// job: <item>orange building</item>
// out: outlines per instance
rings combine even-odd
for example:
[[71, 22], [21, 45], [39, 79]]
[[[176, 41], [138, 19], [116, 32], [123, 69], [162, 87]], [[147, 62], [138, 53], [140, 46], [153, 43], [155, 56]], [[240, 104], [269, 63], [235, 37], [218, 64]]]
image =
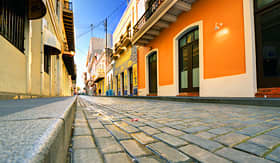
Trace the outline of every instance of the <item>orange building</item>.
[[280, 5], [280, 0], [168, 0], [138, 0], [138, 22], [134, 27], [135, 30], [132, 42], [134, 45], [138, 45], [138, 81], [139, 95], [176, 96], [226, 97], [271, 97], [280, 97]]

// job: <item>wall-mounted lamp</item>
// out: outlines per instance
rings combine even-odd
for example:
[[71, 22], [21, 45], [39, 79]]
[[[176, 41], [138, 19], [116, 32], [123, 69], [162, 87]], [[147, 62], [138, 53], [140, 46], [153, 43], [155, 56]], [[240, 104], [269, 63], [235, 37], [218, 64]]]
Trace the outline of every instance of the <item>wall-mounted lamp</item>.
[[216, 31], [220, 30], [223, 26], [223, 23], [216, 23], [215, 26], [215, 31]]
[[74, 56], [75, 54], [75, 52], [73, 51], [71, 51], [71, 55]]

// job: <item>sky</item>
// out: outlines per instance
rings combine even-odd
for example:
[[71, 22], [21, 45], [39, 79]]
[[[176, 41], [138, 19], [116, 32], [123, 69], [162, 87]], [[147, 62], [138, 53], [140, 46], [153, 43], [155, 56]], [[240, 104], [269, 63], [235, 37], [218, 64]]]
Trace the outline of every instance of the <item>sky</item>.
[[[86, 66], [86, 62], [88, 51], [89, 46], [90, 38], [93, 37], [105, 38], [105, 29], [103, 23], [106, 17], [108, 17], [108, 33], [113, 33], [122, 15], [126, 8], [127, 4], [127, 0], [72, 0], [73, 4], [74, 19], [75, 35], [75, 46], [76, 48], [75, 63], [77, 66], [77, 85], [81, 88], [85, 87], [84, 86], [83, 80], [82, 76], [83, 72], [87, 72]], [[93, 29], [91, 33], [91, 24], [93, 24]]]

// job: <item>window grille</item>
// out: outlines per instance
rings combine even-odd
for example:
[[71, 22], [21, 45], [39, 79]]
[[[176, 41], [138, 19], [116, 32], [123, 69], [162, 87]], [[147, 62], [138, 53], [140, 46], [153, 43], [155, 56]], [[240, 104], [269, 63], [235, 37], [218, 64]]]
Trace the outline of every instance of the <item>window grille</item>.
[[26, 5], [25, 0], [19, 0], [21, 1], [15, 0], [1, 0], [0, 5], [0, 34], [16, 47], [21, 51], [23, 52], [24, 50], [24, 30], [26, 15]]

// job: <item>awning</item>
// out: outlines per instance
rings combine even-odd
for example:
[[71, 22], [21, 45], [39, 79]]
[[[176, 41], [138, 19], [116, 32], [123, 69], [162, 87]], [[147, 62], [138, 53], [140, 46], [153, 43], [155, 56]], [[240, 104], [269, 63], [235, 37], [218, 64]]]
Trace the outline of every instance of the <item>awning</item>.
[[43, 17], [44, 15], [45, 17], [46, 11], [46, 5], [45, 0], [28, 0], [28, 19], [39, 19]]
[[76, 66], [74, 62], [74, 57], [69, 55], [62, 55], [63, 60], [67, 70], [70, 75], [71, 75], [72, 79], [72, 80], [76, 80]]
[[44, 46], [48, 48], [49, 51], [50, 49], [50, 55], [57, 55], [61, 53], [61, 46], [58, 40], [57, 41], [57, 37], [50, 31], [46, 28], [44, 28], [44, 35], [43, 40]]
[[93, 81], [96, 83], [97, 83], [105, 78], [103, 77], [105, 76], [99, 76]]

